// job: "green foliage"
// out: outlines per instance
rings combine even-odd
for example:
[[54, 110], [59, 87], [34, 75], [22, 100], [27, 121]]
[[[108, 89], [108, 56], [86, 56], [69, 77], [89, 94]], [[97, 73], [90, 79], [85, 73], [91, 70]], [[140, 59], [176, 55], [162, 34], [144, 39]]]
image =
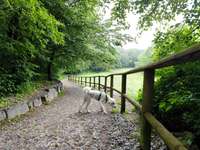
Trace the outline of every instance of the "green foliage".
[[[200, 61], [196, 61], [194, 62], [187, 63], [180, 65], [178, 65], [159, 70], [156, 74], [157, 74], [157, 79], [155, 85], [154, 112], [157, 116], [169, 129], [179, 131], [189, 130], [195, 134], [197, 141], [200, 137], [200, 122], [199, 103], [200, 93], [199, 95], [200, 83]], [[168, 31], [169, 32], [163, 33], [159, 32], [156, 37], [154, 41], [155, 45], [154, 50], [154, 59], [157, 60], [170, 55], [193, 45], [200, 42], [198, 35], [200, 30], [193, 30], [193, 28], [186, 25], [181, 28], [177, 27]]]
[[54, 16], [49, 15], [47, 10], [41, 6], [41, 3], [36, 0], [20, 0], [12, 1], [4, 0], [0, 4], [0, 19], [3, 23], [1, 25], [0, 36], [0, 69], [0, 77], [1, 81], [0, 86], [0, 90], [1, 96], [9, 94], [16, 92], [17, 88], [21, 83], [29, 81], [33, 79], [37, 74], [36, 69], [37, 71], [38, 64], [34, 62], [38, 56], [40, 52], [46, 48], [48, 42], [51, 41], [57, 44], [63, 44], [63, 34], [57, 29], [64, 26], [53, 17]]
[[[176, 132], [181, 131], [190, 131], [195, 135], [195, 139], [191, 141], [185, 141], [190, 144], [195, 141], [199, 141], [200, 137], [200, 114], [199, 110], [200, 106], [199, 103], [200, 95], [199, 91], [200, 87], [200, 61], [193, 62], [187, 63], [166, 68], [156, 71], [155, 91], [154, 95], [153, 112], [160, 121], [169, 129]], [[166, 32], [158, 32], [154, 41], [153, 54], [154, 60], [158, 60], [171, 55], [191, 46], [195, 44], [200, 42], [200, 40], [198, 36], [199, 30], [195, 30], [187, 25], [186, 26], [173, 28]], [[142, 97], [142, 91], [140, 90], [138, 94], [137, 98], [141, 103]]]
[[[159, 24], [165, 25], [166, 32], [158, 31], [154, 40], [153, 53], [154, 60], [159, 60], [167, 56], [171, 55], [200, 42], [200, 24], [199, 20], [200, 14], [200, 1], [196, 0], [174, 0], [144, 1], [138, 0], [130, 1], [122, 0], [118, 1], [114, 1], [113, 16], [119, 20], [119, 23], [124, 22], [127, 15], [128, 11], [132, 11], [135, 14], [139, 15], [139, 21], [138, 26], [142, 31], [146, 30], [151, 27], [156, 23], [161, 23]], [[200, 75], [199, 77], [200, 69], [200, 61], [195, 61], [197, 62], [187, 63], [180, 65], [163, 69], [156, 72], [155, 95], [154, 112], [157, 116], [169, 129], [178, 131], [189, 130], [195, 134], [195, 138], [199, 145], [200, 135], [200, 126], [199, 103]], [[182, 17], [182, 22], [169, 27], [168, 22], [174, 20], [177, 16]], [[139, 98], [141, 101], [141, 91], [139, 94]]]
[[112, 0], [114, 5], [113, 12], [112, 10], [113, 16], [114, 18], [118, 20], [119, 23], [125, 24], [127, 15], [130, 11], [135, 14], [140, 15], [139, 22], [138, 24], [140, 29], [145, 30], [152, 26], [156, 22], [158, 22], [164, 24], [168, 24], [169, 21], [174, 20], [176, 16], [181, 15], [183, 18], [183, 22], [187, 24], [194, 25], [199, 27], [200, 6], [200, 2], [197, 0], [192, 0], [194, 1], [188, 0], [158, 0], [160, 1], [152, 0], [153, 1], [145, 0]]
[[102, 21], [99, 16], [103, 15], [96, 11], [101, 8], [103, 3], [99, 0], [89, 1], [90, 0], [83, 1], [79, 1], [67, 2], [63, 0], [53, 1], [55, 0], [41, 0], [44, 4], [45, 8], [47, 8], [51, 14], [52, 14], [61, 22], [65, 24], [65, 27], [63, 31], [65, 34], [65, 46], [58, 48], [60, 49], [53, 54], [56, 56], [60, 56], [53, 59], [53, 64], [54, 68], [66, 69], [66, 72], [79, 72], [85, 70], [89, 68], [100, 68], [103, 70], [110, 68], [116, 61], [115, 50], [113, 46], [118, 41], [123, 40], [122, 35], [118, 32], [122, 29], [117, 28], [117, 31], [115, 28], [111, 28], [112, 24], [113, 24], [111, 20]]
[[116, 52], [114, 48], [115, 43], [119, 43], [126, 38], [119, 33], [120, 29], [118, 26], [111, 28], [113, 24], [112, 20], [103, 21], [101, 20], [99, 11], [102, 7], [103, 1], [99, 0], [90, 1], [88, 0], [84, 1], [46, 0], [2, 0], [0, 3], [0, 79], [0, 97], [9, 95], [15, 93], [26, 83], [40, 79], [47, 79], [51, 80], [57, 77], [59, 73], [63, 72], [72, 73], [79, 72], [92, 67], [99, 67], [105, 69], [111, 68], [116, 61]]
[[21, 101], [25, 99], [31, 95], [39, 89], [46, 85], [47, 86], [51, 84], [51, 82], [43, 81], [32, 81], [30, 82], [31, 81], [23, 83], [18, 87], [16, 89], [16, 93], [18, 93], [14, 96], [4, 97], [0, 97], [0, 108], [4, 108], [10, 106], [19, 101]]

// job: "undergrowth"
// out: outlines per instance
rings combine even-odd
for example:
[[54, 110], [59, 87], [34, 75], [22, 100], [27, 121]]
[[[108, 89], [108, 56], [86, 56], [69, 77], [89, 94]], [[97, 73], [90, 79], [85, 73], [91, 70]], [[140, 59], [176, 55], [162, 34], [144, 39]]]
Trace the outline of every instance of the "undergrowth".
[[33, 81], [31, 82], [26, 82], [22, 84], [19, 86], [17, 91], [16, 94], [14, 94], [8, 97], [0, 97], [0, 108], [4, 108], [9, 106], [20, 101], [22, 101], [34, 94], [36, 92], [43, 87], [46, 86], [50, 85], [53, 82], [47, 81]]

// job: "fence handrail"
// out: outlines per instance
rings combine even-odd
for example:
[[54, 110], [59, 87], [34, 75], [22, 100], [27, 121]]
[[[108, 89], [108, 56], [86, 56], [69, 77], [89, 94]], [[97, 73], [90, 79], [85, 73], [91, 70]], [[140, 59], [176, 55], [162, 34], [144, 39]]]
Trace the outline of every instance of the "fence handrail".
[[[113, 90], [121, 94], [121, 113], [125, 112], [125, 100], [128, 100], [128, 102], [135, 106], [141, 112], [142, 128], [141, 137], [142, 135], [142, 148], [145, 150], [150, 150], [151, 132], [151, 127], [155, 129], [156, 131], [168, 146], [171, 150], [186, 150], [186, 149], [183, 144], [166, 129], [151, 113], [152, 108], [153, 96], [154, 78], [154, 73], [156, 69], [162, 68], [187, 62], [197, 60], [200, 58], [200, 46], [199, 44], [180, 52], [175, 54], [171, 56], [165, 58], [161, 60], [145, 66], [137, 68], [135, 68], [125, 72], [117, 73], [110, 74], [106, 76], [84, 76], [85, 79], [90, 78], [90, 82], [84, 81], [85, 84], [90, 83], [90, 87], [92, 83], [96, 87], [95, 78], [99, 77], [98, 89], [102, 88], [99, 86], [103, 86], [105, 93], [108, 87], [109, 88], [110, 88], [110, 95], [112, 95], [113, 91]], [[136, 72], [144, 72], [143, 94], [143, 100], [142, 105], [130, 98], [126, 95], [126, 79], [128, 74], [138, 73]], [[117, 90], [118, 89], [113, 88], [113, 77], [117, 75], [121, 75], [122, 77], [122, 86], [121, 91]], [[107, 80], [108, 76], [112, 78], [110, 87], [108, 86], [107, 85]], [[100, 79], [101, 77], [105, 77], [105, 81], [104, 85], [100, 83]], [[93, 82], [91, 82], [91, 78], [94, 78]], [[81, 76], [81, 84], [83, 83], [82, 78]], [[73, 80], [75, 80], [74, 77]]]
[[[187, 150], [181, 142], [172, 134], [153, 116], [150, 112], [143, 112], [142, 107], [142, 105], [137, 102], [129, 97], [125, 94], [122, 94], [122, 92], [112, 87], [105, 87], [105, 85], [97, 83], [100, 84], [98, 85], [104, 88], [110, 88], [108, 89], [113, 90], [120, 94], [131, 104], [136, 107], [139, 111], [139, 112], [143, 113], [145, 118], [155, 130], [168, 146], [170, 149], [175, 150]], [[95, 87], [96, 82], [89, 82], [80, 80], [81, 84], [84, 82], [86, 84], [93, 84]], [[95, 79], [98, 76], [94, 76]], [[146, 150], [145, 148], [144, 150]], [[149, 148], [148, 150], [150, 150]]]

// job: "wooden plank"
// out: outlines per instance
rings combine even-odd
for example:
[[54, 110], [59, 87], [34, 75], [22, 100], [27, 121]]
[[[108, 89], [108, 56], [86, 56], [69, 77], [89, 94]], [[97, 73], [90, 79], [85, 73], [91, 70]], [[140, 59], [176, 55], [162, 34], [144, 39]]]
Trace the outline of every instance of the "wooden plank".
[[122, 77], [121, 83], [122, 81], [121, 86], [122, 86], [121, 89], [121, 113], [124, 113], [126, 108], [126, 97], [125, 99], [124, 94], [126, 94], [126, 83], [127, 75], [125, 74], [123, 74]]
[[[114, 88], [108, 87], [106, 88], [109, 88], [118, 93], [121, 94], [121, 91], [118, 90]], [[102, 83], [101, 85], [104, 87], [104, 85]]]
[[87, 86], [87, 77], [85, 77], [85, 86]]
[[162, 125], [150, 112], [145, 112], [144, 115], [145, 117], [151, 125], [163, 140], [170, 149], [171, 150], [187, 150], [181, 142]]
[[114, 75], [115, 75], [115, 76], [124, 74], [124, 72], [122, 73], [116, 73], [110, 74], [105, 77], [108, 77]]
[[153, 96], [154, 78], [154, 70], [145, 70], [144, 73], [143, 93], [142, 110], [141, 120], [142, 124], [141, 131], [141, 146], [143, 150], [150, 150], [151, 144], [151, 127], [150, 125], [144, 116], [143, 112], [144, 113], [147, 112], [151, 112], [152, 108]]
[[110, 78], [110, 97], [113, 97], [113, 85], [114, 75], [111, 75]]
[[128, 101], [130, 103], [134, 106], [137, 108], [135, 109], [139, 109], [137, 110], [142, 111], [142, 106], [137, 102], [135, 102], [137, 101], [130, 98], [129, 98], [125, 93], [124, 96]]
[[93, 87], [96, 88], [95, 77], [94, 75], [93, 79], [93, 83], [94, 83]]
[[105, 77], [104, 84], [104, 91], [106, 94], [107, 90], [107, 77]]
[[89, 78], [89, 83], [90, 81], [89, 85], [91, 88], [91, 80], [92, 80], [90, 76]]

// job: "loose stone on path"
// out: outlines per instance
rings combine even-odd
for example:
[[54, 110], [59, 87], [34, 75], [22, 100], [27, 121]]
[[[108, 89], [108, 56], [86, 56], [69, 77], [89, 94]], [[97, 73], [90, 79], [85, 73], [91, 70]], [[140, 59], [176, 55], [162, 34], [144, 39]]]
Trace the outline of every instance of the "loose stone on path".
[[[135, 136], [131, 135], [136, 132], [137, 128], [136, 124], [128, 122], [121, 114], [108, 114], [106, 115], [100, 112], [100, 107], [97, 101], [92, 101], [92, 104], [88, 107], [91, 113], [87, 114], [83, 114], [77, 113], [79, 106], [82, 102], [83, 98], [83, 93], [81, 88], [66, 80], [64, 82], [65, 89], [64, 90], [64, 96], [58, 98], [47, 105], [43, 105], [31, 112], [28, 112], [25, 116], [21, 117], [18, 121], [9, 123], [0, 127], [0, 150], [23, 150], [21, 149], [30, 150], [100, 150], [128, 150], [130, 149], [139, 150], [140, 148], [138, 140]], [[3, 116], [0, 110], [0, 117]], [[36, 105], [36, 100], [34, 105]], [[155, 150], [157, 149], [155, 145]]]

